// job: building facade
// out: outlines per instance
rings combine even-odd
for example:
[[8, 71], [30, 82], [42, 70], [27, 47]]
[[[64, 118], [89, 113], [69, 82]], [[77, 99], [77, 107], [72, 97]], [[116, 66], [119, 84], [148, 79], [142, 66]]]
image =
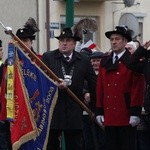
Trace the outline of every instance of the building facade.
[[[150, 19], [150, 14], [149, 10], [150, 0], [74, 0], [74, 25], [81, 19], [86, 17], [90, 17], [97, 21], [98, 26], [98, 30], [90, 35], [92, 39], [102, 51], [108, 51], [110, 48], [109, 40], [105, 36], [105, 32], [109, 30], [113, 30], [114, 27], [120, 24], [125, 23], [133, 28], [134, 32], [134, 38], [138, 39], [142, 43], [149, 40], [149, 35], [150, 30], [148, 30]], [[56, 49], [58, 46], [58, 40], [53, 37], [58, 36], [61, 30], [65, 25], [66, 21], [66, 5], [67, 1], [65, 0], [14, 0], [16, 1], [8, 0], [1, 0], [0, 3], [1, 8], [0, 11], [1, 17], [0, 21], [6, 25], [12, 27], [14, 34], [18, 28], [22, 28], [24, 24], [29, 17], [33, 17], [37, 21], [40, 31], [37, 35], [36, 41], [34, 43], [34, 48], [37, 52], [41, 54], [46, 51]], [[3, 41], [3, 45], [7, 52], [7, 43], [11, 40], [9, 36], [4, 33], [2, 27], [0, 30], [0, 37]], [[5, 53], [5, 57], [7, 57], [7, 53]], [[130, 4], [132, 6], [126, 6]]]

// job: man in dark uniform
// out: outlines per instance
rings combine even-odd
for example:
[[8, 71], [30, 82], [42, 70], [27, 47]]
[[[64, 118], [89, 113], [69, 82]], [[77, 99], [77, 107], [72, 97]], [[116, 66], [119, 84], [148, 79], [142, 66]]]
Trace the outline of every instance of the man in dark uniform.
[[105, 129], [107, 141], [107, 150], [136, 150], [136, 127], [140, 121], [139, 115], [140, 117], [143, 100], [144, 88], [143, 76], [138, 74], [127, 68], [127, 63], [130, 58], [130, 52], [125, 48], [126, 44], [132, 40], [131, 36], [128, 32], [128, 28], [125, 26], [117, 26], [114, 31], [109, 31], [105, 33], [106, 37], [111, 40], [110, 41], [112, 53], [109, 55], [104, 57], [101, 61], [97, 83], [97, 99], [96, 103], [97, 111], [97, 115], [96, 119], [100, 124], [105, 126]]
[[47, 148], [47, 150], [59, 150], [60, 142], [59, 143], [59, 138], [61, 131], [64, 131], [64, 134], [66, 146], [66, 150], [82, 150], [82, 110], [80, 106], [75, 102], [71, 96], [69, 96], [65, 90], [66, 86], [70, 88], [77, 96], [78, 98], [82, 100], [83, 98], [83, 92], [84, 80], [86, 79], [88, 83], [91, 95], [92, 101], [95, 98], [96, 76], [92, 67], [89, 57], [79, 53], [74, 50], [75, 49], [76, 41], [78, 41], [81, 39], [79, 37], [75, 36], [70, 28], [64, 28], [60, 35], [61, 36], [56, 37], [59, 41], [59, 48], [53, 51], [50, 51], [43, 54], [42, 59], [43, 62], [59, 77], [62, 82], [58, 83], [59, 92], [56, 106], [55, 106], [52, 120]]
[[36, 38], [36, 32], [39, 32], [39, 29], [34, 27], [35, 26], [29, 26], [31, 27], [26, 26], [28, 27], [25, 26], [24, 28], [19, 28], [16, 33], [16, 36], [19, 37], [19, 38], [29, 49], [41, 59], [41, 55], [36, 53], [33, 48], [33, 40], [37, 39]]
[[33, 43], [33, 39], [34, 41], [36, 36], [35, 33], [32, 29], [26, 28], [21, 28], [17, 30], [16, 34], [26, 46], [30, 49], [36, 54], [34, 50], [33, 49], [32, 45]]
[[144, 46], [139, 46], [135, 52], [133, 54], [128, 64], [128, 67], [134, 71], [139, 73], [143, 74], [143, 75], [145, 79], [145, 88], [144, 103], [141, 116], [141, 121], [139, 126], [138, 127], [138, 150], [149, 150], [150, 148], [150, 49], [149, 51], [150, 45], [150, 40], [143, 45]]
[[36, 54], [36, 53], [33, 48], [32, 46], [33, 44], [33, 40], [37, 39], [36, 38], [36, 32], [39, 32], [40, 31], [36, 22], [34, 19], [34, 18], [29, 17], [29, 18], [26, 22], [23, 28], [19, 28], [16, 33], [16, 37], [17, 35], [23, 43], [34, 53]]

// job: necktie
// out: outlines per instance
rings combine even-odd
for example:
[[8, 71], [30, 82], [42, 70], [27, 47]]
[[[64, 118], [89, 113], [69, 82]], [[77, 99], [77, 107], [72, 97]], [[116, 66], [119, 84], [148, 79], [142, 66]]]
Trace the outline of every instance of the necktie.
[[118, 64], [118, 56], [116, 54], [114, 64]]
[[70, 59], [67, 55], [67, 57], [65, 57], [65, 59], [68, 63]]

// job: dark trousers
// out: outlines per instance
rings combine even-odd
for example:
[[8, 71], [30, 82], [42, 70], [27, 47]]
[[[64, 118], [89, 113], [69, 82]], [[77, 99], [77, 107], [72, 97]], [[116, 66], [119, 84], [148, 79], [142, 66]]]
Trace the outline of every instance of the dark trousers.
[[137, 138], [138, 146], [137, 144], [138, 150], [150, 150], [150, 130], [146, 131], [146, 130], [142, 131], [137, 131]]
[[10, 127], [9, 122], [0, 122], [0, 150], [12, 150], [11, 140], [10, 135]]
[[147, 114], [143, 115], [141, 115], [141, 119], [140, 123], [137, 128], [137, 144], [138, 150], [150, 150], [150, 114], [145, 115]]
[[[64, 130], [64, 136], [65, 140], [66, 150], [82, 150], [82, 130]], [[47, 146], [47, 150], [60, 150], [61, 144], [61, 139], [60, 139], [62, 131], [60, 130], [50, 130], [50, 132]]]
[[105, 128], [107, 143], [107, 150], [137, 150], [137, 146], [136, 133], [136, 127], [126, 126], [119, 126], [115, 127], [110, 126], [106, 126]]
[[83, 115], [83, 140], [84, 150], [105, 150], [106, 142], [106, 137], [105, 133], [97, 124], [92, 121], [91, 120], [88, 115]]

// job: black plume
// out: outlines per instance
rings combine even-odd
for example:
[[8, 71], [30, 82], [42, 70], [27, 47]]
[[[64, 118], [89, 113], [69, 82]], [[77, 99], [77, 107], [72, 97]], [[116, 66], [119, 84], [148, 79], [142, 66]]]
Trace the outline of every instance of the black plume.
[[29, 18], [26, 22], [24, 26], [26, 28], [33, 30], [34, 34], [36, 32], [39, 32], [40, 31], [34, 18], [30, 17]]

